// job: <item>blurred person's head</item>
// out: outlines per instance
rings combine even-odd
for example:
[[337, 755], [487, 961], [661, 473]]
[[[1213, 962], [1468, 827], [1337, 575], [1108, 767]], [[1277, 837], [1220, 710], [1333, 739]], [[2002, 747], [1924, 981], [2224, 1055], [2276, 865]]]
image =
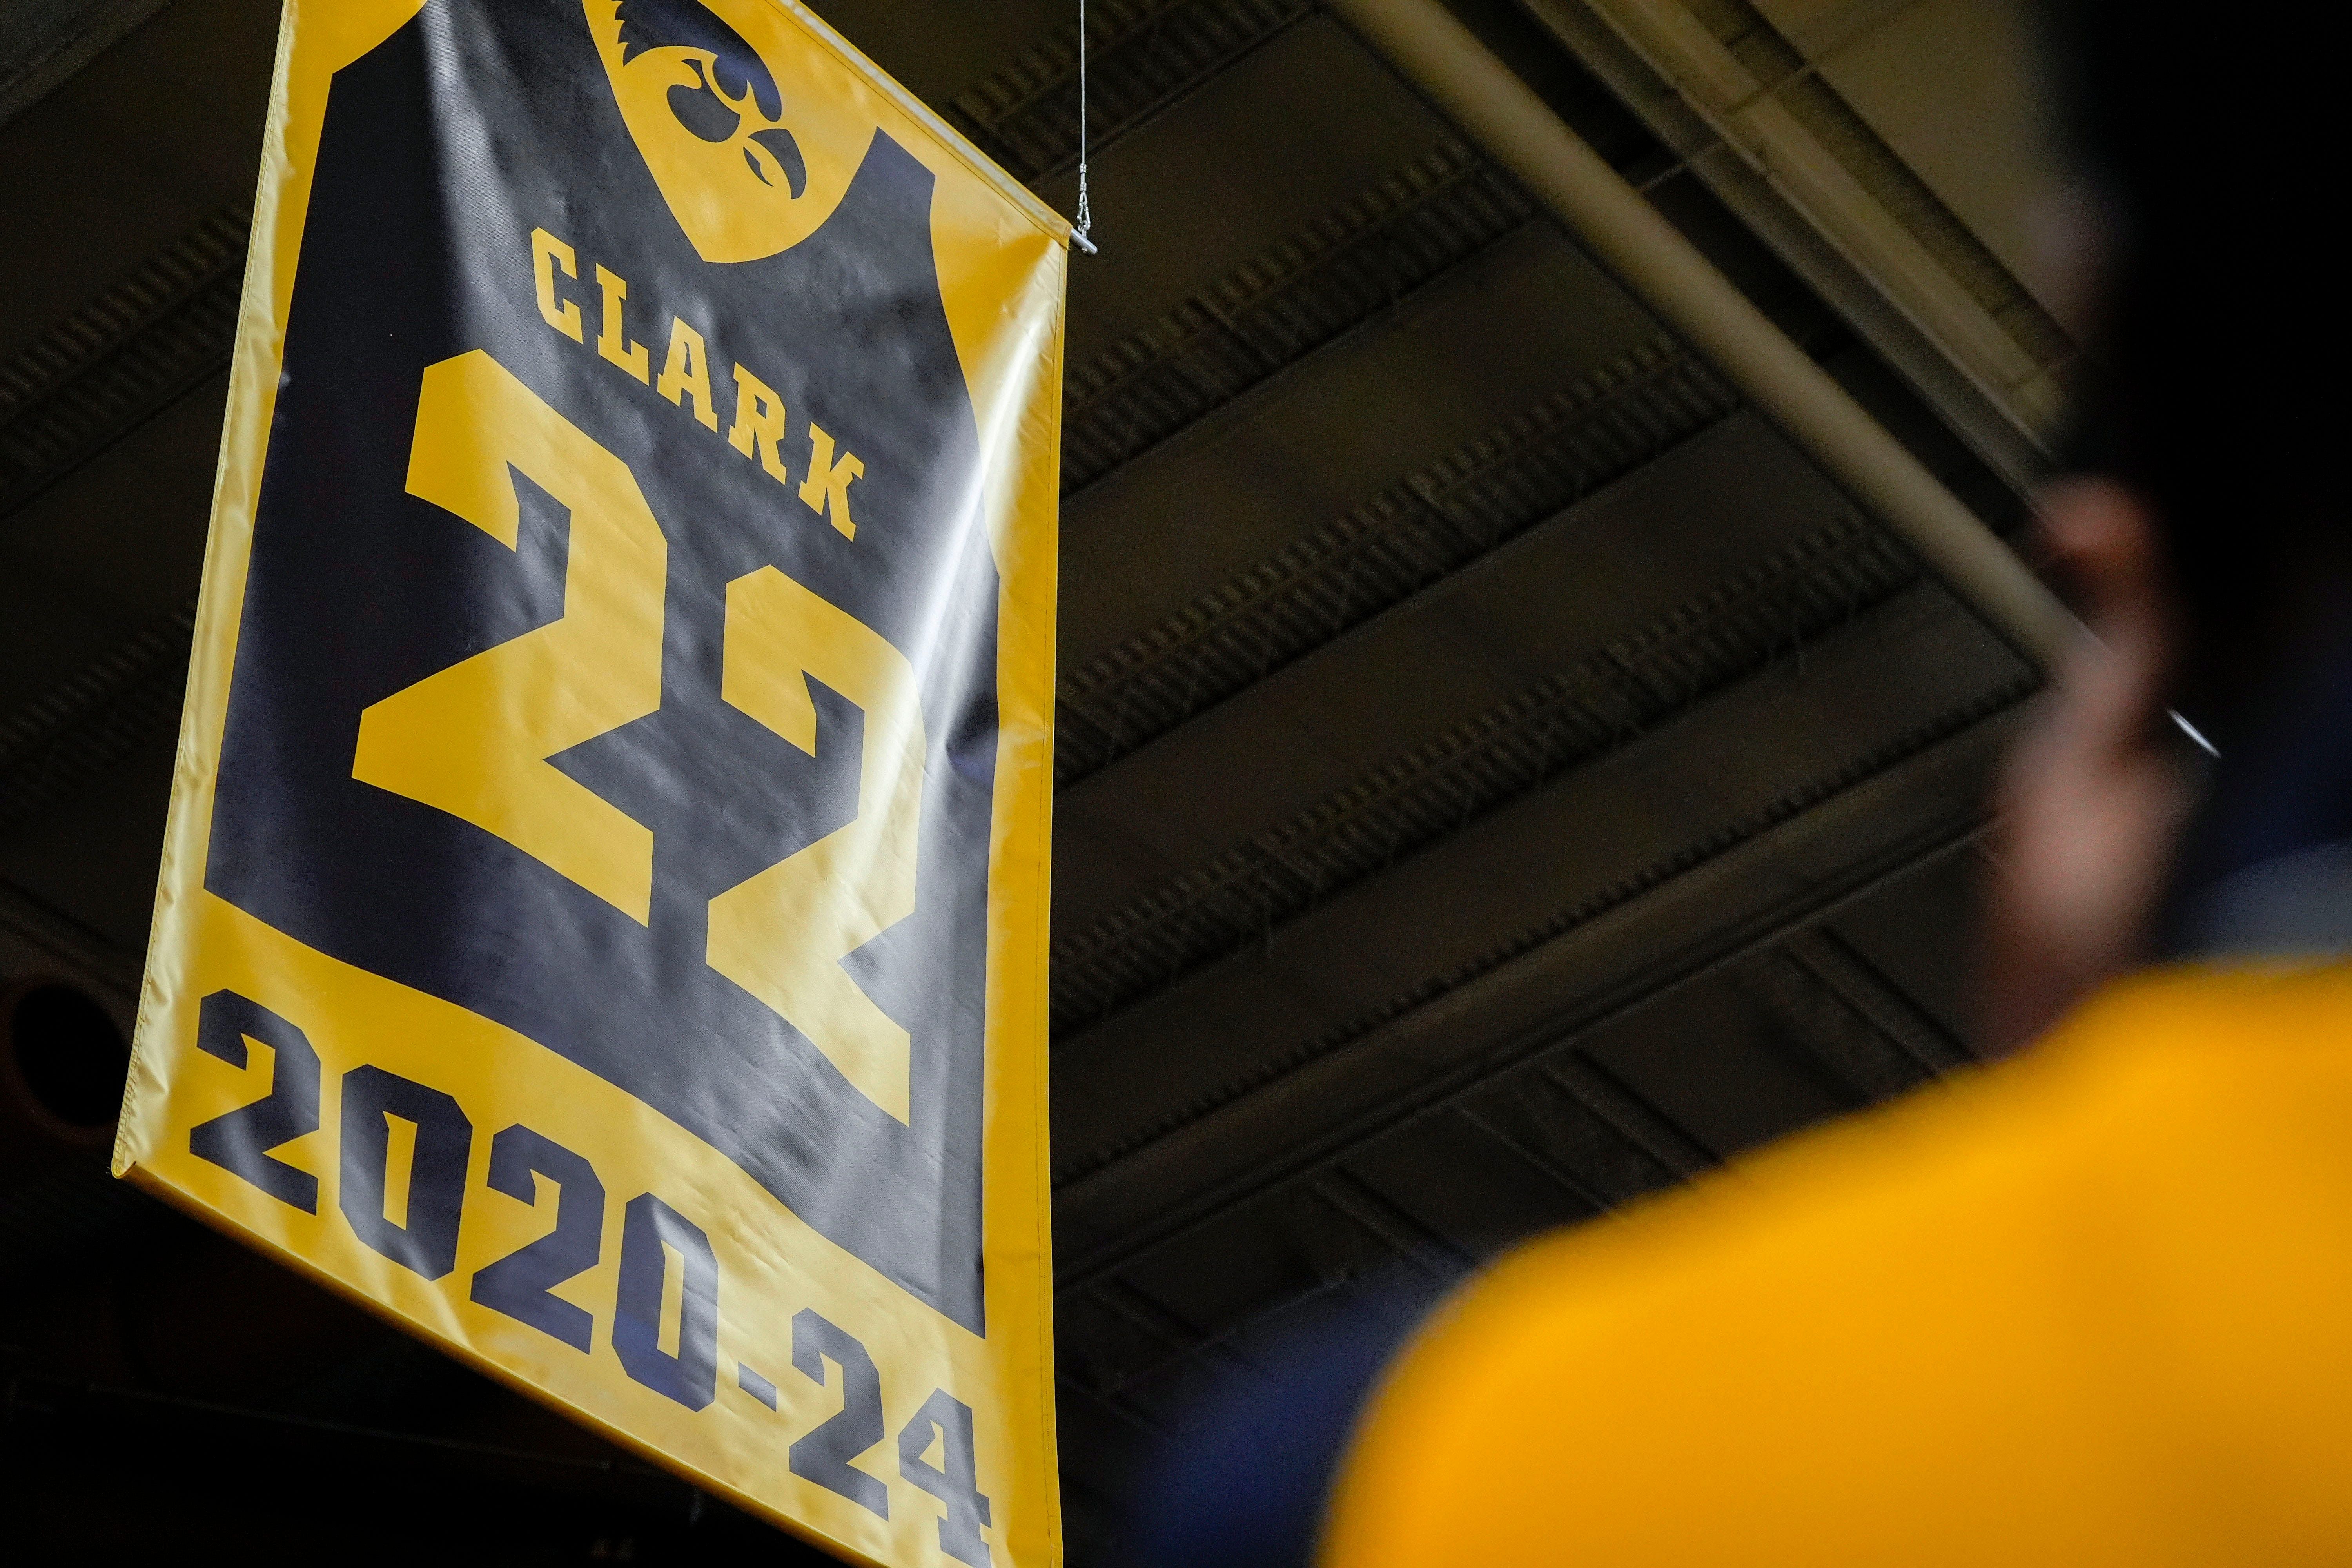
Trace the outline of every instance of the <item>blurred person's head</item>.
[[[2344, 135], [2322, 89], [2324, 39], [2250, 14], [2176, 13], [2117, 0], [2047, 0], [2042, 8], [2056, 120], [2072, 181], [2050, 233], [2057, 286], [2085, 353], [2071, 475], [2048, 487], [2040, 510], [2062, 584], [2095, 635], [2055, 673], [2058, 690], [2007, 778], [1988, 978], [1988, 1045], [2020, 1045], [2103, 978], [2151, 957], [2234, 952], [2281, 956], [2352, 952], [2352, 556], [2337, 468], [2347, 395], [2336, 364], [2345, 338], [2346, 283], [2325, 226]], [[2208, 769], [2169, 714], [2186, 715], [2221, 753]]]

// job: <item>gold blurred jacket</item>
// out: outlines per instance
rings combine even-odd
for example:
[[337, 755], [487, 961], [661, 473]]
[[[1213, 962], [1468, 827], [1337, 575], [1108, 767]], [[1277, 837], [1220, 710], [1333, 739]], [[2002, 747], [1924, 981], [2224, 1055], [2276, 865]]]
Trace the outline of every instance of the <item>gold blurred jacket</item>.
[[2295, 971], [2185, 968], [2150, 973], [2109, 988], [2025, 1055], [1788, 1143], [1616, 1217], [1527, 1247], [1455, 1298], [1420, 1331], [1367, 1407], [1330, 1510], [1323, 1568], [1426, 1568], [1432, 1564], [2036, 1565], [2352, 1563], [2352, 965]]

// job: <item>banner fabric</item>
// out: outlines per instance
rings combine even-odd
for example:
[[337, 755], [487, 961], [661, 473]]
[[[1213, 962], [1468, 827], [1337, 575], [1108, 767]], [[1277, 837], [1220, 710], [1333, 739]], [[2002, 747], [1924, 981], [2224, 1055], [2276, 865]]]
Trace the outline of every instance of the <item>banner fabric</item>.
[[1058, 1562], [1045, 1163], [1045, 983], [1058, 405], [1066, 226], [792, 0], [287, 0], [155, 922], [115, 1170], [499, 1377], [840, 1553], [876, 1563], [1049, 1568]]

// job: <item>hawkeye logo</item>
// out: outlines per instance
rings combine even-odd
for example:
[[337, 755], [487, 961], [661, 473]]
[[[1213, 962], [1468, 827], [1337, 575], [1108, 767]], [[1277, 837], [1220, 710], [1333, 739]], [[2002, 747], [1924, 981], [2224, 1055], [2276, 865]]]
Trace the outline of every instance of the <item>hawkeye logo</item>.
[[[625, 123], [675, 217], [704, 261], [736, 264], [772, 256], [807, 238], [831, 216], [857, 172], [877, 127], [870, 89], [828, 52], [797, 38], [767, 0], [583, 0], [589, 26]], [[767, 52], [755, 47], [739, 26], [776, 40]]]

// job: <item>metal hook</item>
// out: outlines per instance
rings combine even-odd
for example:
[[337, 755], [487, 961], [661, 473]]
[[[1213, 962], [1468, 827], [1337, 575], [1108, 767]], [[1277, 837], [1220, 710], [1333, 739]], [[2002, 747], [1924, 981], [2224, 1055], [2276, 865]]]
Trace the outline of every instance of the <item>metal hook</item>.
[[1089, 255], [1099, 254], [1090, 237], [1092, 220], [1088, 185], [1088, 49], [1086, 0], [1078, 0], [1079, 51], [1078, 69], [1079, 130], [1078, 191], [1071, 242]]

